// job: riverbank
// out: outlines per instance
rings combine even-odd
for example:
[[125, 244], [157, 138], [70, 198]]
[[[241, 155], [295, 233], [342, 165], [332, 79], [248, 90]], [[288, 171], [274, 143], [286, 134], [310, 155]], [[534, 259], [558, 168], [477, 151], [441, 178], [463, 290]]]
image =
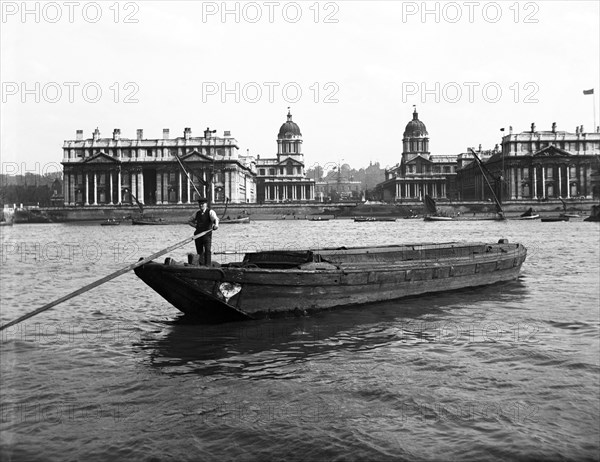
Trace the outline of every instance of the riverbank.
[[[423, 203], [415, 201], [395, 204], [371, 203], [341, 203], [267, 204], [230, 204], [226, 210], [224, 205], [215, 205], [213, 208], [219, 216], [231, 217], [248, 216], [253, 220], [308, 219], [317, 217], [338, 218], [352, 218], [360, 216], [387, 217], [403, 218], [417, 215], [422, 216], [425, 212]], [[31, 210], [17, 210], [14, 223], [73, 222], [100, 221], [108, 219], [127, 219], [139, 213], [139, 209], [133, 205], [111, 206], [101, 206], [79, 207], [48, 207]], [[450, 216], [486, 216], [495, 214], [495, 205], [490, 202], [447, 202], [439, 201], [437, 207], [440, 214]], [[546, 201], [509, 201], [503, 204], [504, 211], [508, 216], [520, 214], [530, 208], [544, 216], [563, 212], [563, 206], [560, 200]], [[144, 214], [175, 222], [185, 222], [198, 208], [193, 204], [144, 206]], [[568, 211], [588, 217], [592, 207], [599, 201], [590, 199], [565, 200]]]

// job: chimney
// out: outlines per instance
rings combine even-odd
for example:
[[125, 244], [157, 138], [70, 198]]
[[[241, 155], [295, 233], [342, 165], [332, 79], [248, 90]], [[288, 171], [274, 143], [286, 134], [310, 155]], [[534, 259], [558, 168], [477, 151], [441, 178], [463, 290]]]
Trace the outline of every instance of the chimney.
[[114, 141], [118, 141], [120, 138], [120, 129], [116, 128], [113, 131], [113, 139]]
[[98, 127], [94, 130], [93, 135], [93, 139], [94, 141], [98, 141], [100, 136], [100, 133]]
[[577, 126], [576, 129], [576, 134], [578, 135], [580, 133], [579, 130], [579, 126]]
[[163, 129], [163, 138], [164, 140], [168, 140], [169, 138], [169, 130], [170, 129], [167, 128]]
[[532, 123], [531, 126], [531, 133], [534, 133], [535, 131], [535, 123]]
[[224, 137], [231, 137], [231, 132], [229, 131], [224, 131]]
[[83, 130], [76, 130], [76, 140], [79, 141], [83, 140]]
[[582, 124], [580, 127], [580, 133], [583, 134], [584, 132], [584, 127]]
[[139, 141], [143, 139], [143, 129], [137, 129], [137, 140]]
[[552, 125], [552, 132], [555, 133], [556, 133], [556, 122], [553, 122]]
[[191, 128], [187, 127], [184, 130], [184, 138], [185, 140], [189, 140], [191, 137]]

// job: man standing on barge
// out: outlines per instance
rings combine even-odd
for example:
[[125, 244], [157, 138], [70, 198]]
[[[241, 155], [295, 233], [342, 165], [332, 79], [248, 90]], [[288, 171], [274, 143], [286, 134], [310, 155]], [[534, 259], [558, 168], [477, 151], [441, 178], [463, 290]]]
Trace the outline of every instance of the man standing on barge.
[[[189, 225], [195, 228], [195, 235], [208, 231], [217, 230], [219, 225], [219, 220], [214, 210], [208, 208], [208, 202], [206, 198], [199, 198], [198, 202], [200, 209], [191, 216], [188, 222]], [[199, 263], [207, 266], [211, 266], [211, 254], [212, 232], [207, 232], [205, 235], [195, 240], [196, 251], [199, 256]]]

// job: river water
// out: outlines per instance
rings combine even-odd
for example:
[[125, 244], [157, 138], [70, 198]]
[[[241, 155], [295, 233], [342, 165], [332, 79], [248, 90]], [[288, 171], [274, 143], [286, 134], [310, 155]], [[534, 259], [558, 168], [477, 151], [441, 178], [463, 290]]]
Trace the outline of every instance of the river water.
[[[597, 223], [485, 222], [424, 222], [420, 220], [356, 223], [345, 219], [320, 222], [281, 220], [222, 226], [213, 239], [214, 260], [236, 259], [232, 252], [256, 249], [367, 245], [415, 242], [494, 241], [503, 238], [524, 244], [530, 250], [519, 281], [485, 288], [327, 312], [307, 317], [210, 326], [193, 325], [130, 272], [1, 333], [1, 459], [9, 461], [200, 460], [412, 460], [597, 460], [600, 456], [600, 319], [600, 229]], [[182, 225], [147, 227], [69, 224], [21, 225], [2, 228], [1, 322], [9, 321], [189, 236], [192, 228]], [[193, 244], [169, 254], [183, 260]]]

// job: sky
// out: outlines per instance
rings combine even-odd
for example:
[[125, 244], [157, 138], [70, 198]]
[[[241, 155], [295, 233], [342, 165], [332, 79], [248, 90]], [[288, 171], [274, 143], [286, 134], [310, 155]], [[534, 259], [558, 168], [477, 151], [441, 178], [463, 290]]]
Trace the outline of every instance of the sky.
[[[121, 128], [121, 137], [136, 138], [136, 129], [144, 129], [144, 138], [161, 138], [163, 128], [169, 128], [171, 137], [182, 136], [185, 127], [191, 127], [193, 136], [200, 136], [208, 126], [220, 135], [227, 129], [238, 141], [240, 152], [275, 158], [277, 134], [289, 107], [302, 132], [306, 168], [346, 163], [357, 169], [378, 161], [383, 168], [400, 162], [404, 127], [411, 120], [414, 104], [429, 132], [431, 154], [452, 155], [480, 145], [486, 150], [501, 142], [501, 128], [529, 131], [532, 121], [538, 130], [550, 130], [554, 121], [559, 129], [573, 132], [578, 125], [591, 132], [600, 119], [600, 1], [564, 1], [434, 2], [367, 1], [233, 2], [167, 1], [101, 2], [1, 2], [0, 67], [2, 94], [0, 117], [2, 174], [45, 173], [60, 169], [63, 140], [74, 139], [77, 128], [89, 139], [97, 126], [103, 137], [110, 137], [114, 128]], [[582, 94], [594, 88], [594, 95]]]

